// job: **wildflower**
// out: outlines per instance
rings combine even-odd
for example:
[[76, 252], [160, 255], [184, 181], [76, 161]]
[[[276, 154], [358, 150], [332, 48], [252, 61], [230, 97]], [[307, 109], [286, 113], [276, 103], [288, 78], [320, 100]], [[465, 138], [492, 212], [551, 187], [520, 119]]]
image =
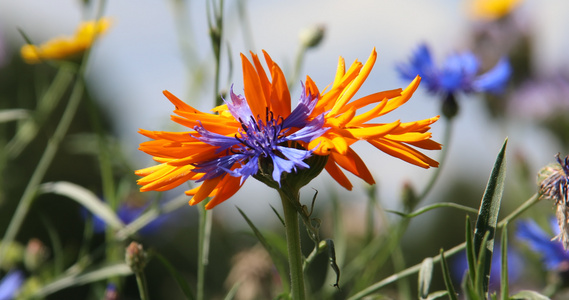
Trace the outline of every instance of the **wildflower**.
[[[554, 239], [536, 224], [536, 222], [532, 220], [522, 220], [517, 223], [516, 237], [527, 242], [531, 249], [540, 254], [546, 269], [554, 271], [569, 271], [569, 253], [565, 251], [562, 243]], [[555, 218], [551, 218], [550, 226], [555, 235], [559, 233], [559, 228], [557, 227]]]
[[[398, 120], [390, 123], [368, 123], [374, 119], [390, 112], [407, 102], [419, 85], [420, 78], [416, 77], [405, 90], [397, 89], [375, 93], [356, 100], [350, 101], [369, 75], [378, 56], [374, 48], [365, 64], [355, 61], [346, 72], [345, 67], [345, 60], [340, 56], [335, 79], [328, 91], [320, 93], [312, 80], [308, 76], [306, 82], [307, 92], [319, 99], [310, 117], [315, 117], [324, 114], [325, 121], [324, 126], [330, 128], [307, 145], [316, 155], [329, 155], [325, 170], [341, 185], [350, 191], [352, 185], [340, 167], [354, 174], [370, 184], [375, 182], [370, 172], [363, 161], [350, 146], [359, 140], [364, 140], [380, 150], [390, 155], [423, 168], [437, 167], [438, 163], [412, 147], [430, 150], [441, 150], [441, 145], [431, 140], [430, 125], [438, 120], [439, 116], [419, 121], [402, 123]], [[373, 104], [376, 106], [363, 113], [356, 115], [356, 111]]]
[[[508, 268], [508, 275], [509, 283], [514, 283], [520, 278], [524, 268], [524, 262], [522, 257], [519, 252], [510, 246], [507, 248]], [[501, 271], [502, 267], [501, 258], [501, 246], [498, 244], [492, 256], [489, 281], [489, 291], [496, 291], [500, 289], [501, 282]], [[450, 268], [451, 275], [454, 281], [458, 283], [462, 282], [464, 276], [469, 267], [465, 250], [452, 257]]]
[[90, 48], [98, 36], [106, 32], [111, 23], [108, 18], [102, 18], [96, 21], [87, 21], [80, 24], [74, 36], [72, 37], [61, 37], [55, 38], [39, 46], [30, 44], [24, 45], [21, 49], [21, 55], [25, 62], [31, 64], [39, 63], [45, 60], [71, 60], [80, 58], [85, 51]]
[[441, 68], [436, 67], [431, 56], [430, 50], [425, 44], [421, 44], [412, 56], [410, 64], [400, 64], [397, 68], [403, 78], [407, 79], [411, 79], [418, 75], [420, 76], [430, 92], [435, 94], [438, 93], [446, 95], [453, 94], [460, 92], [466, 93], [479, 92], [501, 93], [505, 87], [511, 73], [511, 68], [506, 59], [502, 58], [498, 62], [492, 69], [481, 75], [477, 75], [480, 71], [480, 63], [476, 56], [472, 53], [468, 52], [453, 54], [447, 57]]
[[12, 270], [5, 275], [0, 282], [0, 300], [6, 300], [15, 299], [16, 296], [25, 279], [23, 271], [17, 270]]
[[519, 117], [541, 121], [547, 121], [556, 117], [565, 118], [567, 112], [569, 112], [569, 75], [559, 72], [554, 74], [548, 75], [541, 78], [526, 81], [520, 87], [515, 90], [509, 98], [508, 104], [508, 110], [513, 114]]
[[492, 20], [498, 19], [505, 16], [509, 14], [521, 4], [522, 0], [474, 0], [471, 4], [470, 10], [473, 16], [477, 18], [483, 19]]
[[213, 109], [216, 114], [203, 113], [181, 101], [167, 90], [163, 93], [176, 107], [172, 120], [193, 130], [179, 133], [141, 130], [142, 134], [154, 140], [140, 144], [140, 150], [154, 156], [159, 165], [136, 171], [137, 175], [144, 177], [137, 181], [143, 191], [162, 191], [171, 189], [191, 179], [201, 184], [185, 194], [193, 196], [189, 203], [193, 205], [202, 201], [207, 197], [213, 197], [205, 207], [209, 209], [224, 201], [236, 193], [248, 177], [268, 173], [273, 185], [280, 186], [282, 178], [287, 174], [311, 167], [304, 161], [313, 155], [311, 151], [297, 145], [301, 142], [308, 143], [327, 130], [323, 127], [324, 119], [320, 116], [307, 120], [317, 102], [317, 98], [309, 93], [302, 93], [298, 106], [291, 113], [291, 104], [290, 95], [284, 75], [278, 65], [264, 52], [265, 59], [270, 71], [272, 80], [270, 81], [257, 56], [253, 55], [253, 64], [242, 54], [244, 89], [244, 95], [236, 95], [231, 87], [229, 99], [224, 99], [225, 104]]
[[[120, 204], [116, 211], [117, 217], [125, 224], [130, 224], [143, 214], [147, 210], [149, 205], [135, 201], [128, 201]], [[161, 215], [137, 231], [142, 235], [151, 235], [155, 233], [159, 230], [160, 226], [164, 225], [165, 221], [167, 220], [165, 215]], [[98, 234], [105, 232], [107, 225], [104, 220], [96, 215], [92, 216], [93, 226], [93, 232]], [[85, 218], [92, 214], [88, 210], [81, 206], [81, 216]]]
[[546, 166], [539, 174], [545, 178], [542, 181], [540, 178], [540, 197], [553, 200], [557, 208], [556, 214], [560, 233], [554, 238], [561, 240], [565, 249], [569, 249], [569, 156], [565, 157], [565, 160], [560, 160], [559, 153], [555, 156], [558, 164]]

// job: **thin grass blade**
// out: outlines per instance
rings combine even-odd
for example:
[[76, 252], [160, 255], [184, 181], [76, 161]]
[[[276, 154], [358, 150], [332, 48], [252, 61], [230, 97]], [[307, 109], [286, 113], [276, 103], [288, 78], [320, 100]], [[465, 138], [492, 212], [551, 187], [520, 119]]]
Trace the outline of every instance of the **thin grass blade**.
[[[483, 270], [483, 277], [482, 286], [485, 293], [488, 289], [491, 261], [494, 245], [494, 238], [502, 196], [504, 188], [506, 165], [505, 153], [507, 144], [507, 139], [506, 139], [497, 157], [489, 179], [486, 188], [484, 195], [481, 202], [474, 235], [474, 247], [475, 255], [480, 257], [480, 252], [485, 251], [485, 262]], [[483, 239], [487, 232], [489, 233], [487, 240], [484, 244]]]

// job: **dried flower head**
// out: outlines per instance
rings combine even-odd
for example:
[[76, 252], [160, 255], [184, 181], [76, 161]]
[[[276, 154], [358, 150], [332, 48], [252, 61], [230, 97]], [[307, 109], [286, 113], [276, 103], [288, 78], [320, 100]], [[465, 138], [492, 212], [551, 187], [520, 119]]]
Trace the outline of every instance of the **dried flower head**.
[[556, 155], [557, 164], [549, 165], [540, 171], [538, 179], [540, 186], [540, 197], [543, 199], [548, 199], [553, 200], [556, 207], [556, 214], [560, 231], [560, 233], [553, 239], [557, 239], [561, 240], [565, 249], [569, 248], [569, 205], [568, 201], [569, 183], [569, 156], [568, 156], [561, 160], [558, 152]]

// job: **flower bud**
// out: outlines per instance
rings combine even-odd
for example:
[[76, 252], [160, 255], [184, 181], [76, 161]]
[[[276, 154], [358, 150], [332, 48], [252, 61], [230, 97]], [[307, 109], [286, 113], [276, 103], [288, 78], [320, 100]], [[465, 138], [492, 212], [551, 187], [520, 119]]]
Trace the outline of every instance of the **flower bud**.
[[133, 241], [126, 249], [126, 253], [125, 258], [126, 264], [130, 266], [130, 267], [134, 273], [139, 273], [143, 271], [146, 265], [147, 261], [147, 254], [143, 249], [142, 245], [138, 243]]
[[33, 272], [43, 265], [47, 260], [49, 253], [48, 249], [38, 238], [33, 238], [28, 241], [24, 256], [24, 264], [28, 270]]
[[325, 26], [321, 24], [317, 25], [314, 25], [303, 29], [299, 34], [299, 38], [302, 46], [307, 49], [316, 47], [320, 44], [324, 37], [325, 31]]

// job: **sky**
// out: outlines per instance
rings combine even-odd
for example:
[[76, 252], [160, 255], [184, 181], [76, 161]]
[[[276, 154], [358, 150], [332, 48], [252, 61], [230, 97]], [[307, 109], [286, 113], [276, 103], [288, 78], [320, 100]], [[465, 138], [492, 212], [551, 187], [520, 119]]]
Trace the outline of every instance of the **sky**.
[[[421, 41], [430, 44], [437, 59], [453, 51], [465, 50], [469, 41], [468, 32], [472, 24], [464, 1], [442, 0], [420, 1], [356, 0], [274, 1], [244, 0], [250, 34], [245, 36], [236, 1], [226, 0], [224, 42], [222, 69], [222, 84], [234, 83], [236, 92], [242, 91], [241, 71], [239, 65], [239, 53], [267, 51], [288, 75], [299, 46], [299, 32], [308, 26], [323, 25], [326, 29], [325, 38], [319, 47], [308, 52], [301, 71], [301, 78], [308, 75], [321, 87], [332, 82], [339, 56], [344, 56], [348, 65], [355, 60], [364, 61], [375, 46], [378, 52], [378, 59], [374, 69], [358, 95], [363, 96], [377, 91], [404, 87], [407, 83], [398, 77], [394, 67], [396, 63], [405, 61]], [[99, 98], [104, 108], [113, 118], [125, 152], [141, 168], [152, 165], [150, 158], [136, 149], [146, 139], [136, 133], [138, 129], [165, 130], [175, 129], [169, 120], [173, 107], [161, 93], [166, 89], [205, 112], [212, 106], [213, 92], [213, 62], [208, 38], [205, 1], [161, 1], [153, 0], [131, 1], [108, 1], [103, 14], [113, 19], [113, 26], [93, 50], [87, 76], [91, 92]], [[551, 145], [551, 138], [534, 128], [527, 128], [522, 124], [500, 129], [488, 118], [479, 97], [466, 97], [461, 100], [461, 112], [456, 122], [447, 162], [441, 181], [465, 169], [472, 170], [473, 176], [485, 183], [499, 148], [508, 135], [511, 148], [519, 147], [526, 150], [538, 165], [552, 161], [555, 145]], [[57, 35], [70, 35], [80, 20], [93, 16], [81, 9], [81, 1], [61, 0], [1, 0], [0, 5], [0, 30], [5, 38], [23, 43], [16, 29], [23, 29], [33, 41], [43, 41]], [[546, 70], [566, 63], [569, 50], [566, 13], [569, 9], [569, 1], [536, 1], [525, 1], [522, 11], [531, 15], [532, 28], [538, 32], [536, 40], [539, 68]], [[368, 164], [379, 184], [380, 194], [387, 207], [396, 208], [401, 184], [408, 180], [418, 188], [424, 185], [432, 170], [422, 170], [380, 152], [368, 145], [356, 145], [356, 149]], [[220, 205], [221, 214], [240, 219], [233, 206], [237, 205], [253, 212], [266, 213], [268, 206], [252, 205], [262, 189], [274, 207], [279, 205], [277, 197], [261, 184], [250, 181], [228, 204]], [[439, 106], [436, 100], [419, 89], [411, 101], [388, 116], [391, 120], [400, 119], [406, 121], [429, 118], [439, 114]], [[359, 188], [350, 194], [340, 188], [333, 188], [342, 197], [363, 204], [364, 192]], [[323, 175], [309, 186], [325, 191], [332, 181], [328, 175]], [[441, 141], [445, 123], [441, 120], [433, 126], [433, 139]], [[357, 179], [350, 177], [357, 188], [365, 185]], [[291, 92], [293, 99], [300, 93], [297, 88]], [[181, 39], [190, 51], [182, 50]], [[437, 159], [439, 154], [431, 151], [430, 156]], [[234, 66], [230, 75], [229, 58]], [[192, 52], [191, 61], [185, 57]]]

